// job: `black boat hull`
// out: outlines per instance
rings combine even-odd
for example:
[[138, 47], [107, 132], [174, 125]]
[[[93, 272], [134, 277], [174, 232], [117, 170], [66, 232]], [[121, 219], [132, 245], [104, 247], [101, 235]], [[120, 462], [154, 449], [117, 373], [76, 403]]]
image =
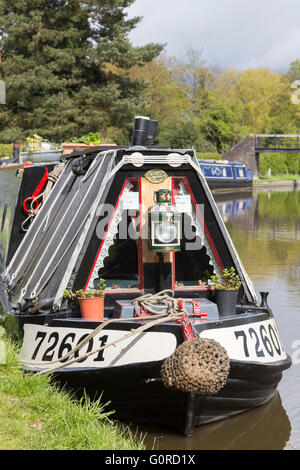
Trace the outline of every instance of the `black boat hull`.
[[249, 180], [242, 181], [234, 180], [225, 180], [220, 179], [213, 180], [215, 179], [207, 179], [207, 181], [208, 185], [212, 192], [229, 192], [234, 191], [251, 190], [253, 186], [253, 182]]
[[[80, 396], [85, 392], [94, 399], [100, 397], [103, 403], [109, 402], [107, 410], [114, 410], [113, 417], [122, 421], [172, 429], [189, 436], [193, 433], [195, 426], [217, 421], [260, 406], [269, 401], [275, 394], [284, 370], [290, 367], [292, 359], [285, 353], [278, 335], [277, 347], [281, 346], [280, 359], [273, 356], [273, 362], [263, 358], [264, 362], [253, 361], [251, 351], [255, 352], [255, 342], [248, 342], [245, 360], [230, 359], [230, 372], [225, 386], [217, 395], [203, 396], [167, 389], [162, 382], [160, 372], [165, 357], [171, 354], [182, 341], [181, 327], [177, 324], [165, 323], [154, 327], [141, 338], [112, 353], [107, 348], [98, 362], [74, 363], [66, 367], [57, 363], [48, 367], [63, 366], [58, 370], [53, 372], [53, 378], [63, 386]], [[47, 368], [48, 364], [39, 362], [45, 358], [45, 354], [51, 353], [54, 358], [58, 356], [58, 351], [65, 351], [68, 339], [73, 331], [73, 345], [83, 333], [87, 333], [99, 325], [70, 318], [56, 320], [38, 323], [33, 315], [30, 319], [24, 317], [14, 318], [19, 327], [19, 332], [25, 331], [23, 346], [26, 345], [26, 331], [28, 339], [28, 347], [24, 349], [25, 359], [33, 359], [28, 366], [29, 370], [38, 371]], [[203, 337], [218, 334], [221, 328], [223, 337], [230, 335], [236, 343], [232, 351], [238, 346], [241, 359], [245, 353], [241, 339], [241, 331], [255, 331], [271, 324], [276, 329], [271, 310], [250, 315], [238, 315], [210, 324], [206, 322], [196, 325], [199, 333]], [[162, 350], [162, 344], [158, 338], [162, 333], [162, 343], [170, 341], [169, 350], [165, 349], [160, 360], [144, 360], [140, 356], [146, 347], [142, 340], [148, 335], [154, 335], [150, 340], [156, 342], [156, 351]], [[94, 345], [98, 344], [105, 333], [107, 338], [118, 333], [124, 334], [137, 326], [135, 322], [118, 322], [101, 331], [102, 337], [94, 337]], [[128, 352], [139, 360], [133, 360], [126, 356]], [[53, 339], [56, 333], [57, 339], [55, 350]], [[128, 363], [118, 365], [120, 359]], [[105, 366], [107, 358], [110, 364]], [[42, 347], [39, 341], [44, 341]]]
[[168, 428], [188, 435], [192, 435], [194, 427], [220, 420], [259, 407], [273, 398], [277, 390], [277, 386], [281, 379], [283, 370], [290, 368], [290, 358], [278, 363], [266, 365], [251, 363], [247, 364], [237, 361], [231, 361], [231, 370], [225, 387], [215, 396], [202, 396], [169, 390], [164, 387], [160, 378], [160, 372], [161, 362], [139, 365], [133, 365], [107, 369], [62, 371], [54, 375], [59, 382], [81, 395], [84, 389], [88, 395], [94, 398], [101, 396], [104, 403], [109, 401], [108, 410], [114, 410], [113, 418], [126, 422]]

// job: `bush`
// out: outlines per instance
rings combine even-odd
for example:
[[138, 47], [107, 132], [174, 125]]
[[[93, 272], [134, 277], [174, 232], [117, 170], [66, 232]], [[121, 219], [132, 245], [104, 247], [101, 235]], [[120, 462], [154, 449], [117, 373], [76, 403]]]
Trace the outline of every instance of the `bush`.
[[259, 171], [261, 175], [266, 175], [268, 170], [271, 169], [271, 175], [293, 174], [298, 175], [300, 174], [300, 154], [271, 154], [260, 154], [259, 167]]
[[0, 144], [0, 158], [8, 157], [10, 158], [12, 157], [13, 149], [13, 144]]
[[208, 152], [197, 152], [197, 158], [200, 160], [221, 160], [222, 156], [218, 153]]
[[195, 148], [196, 151], [202, 152], [215, 153], [215, 147], [211, 143], [207, 141], [205, 137], [195, 126], [192, 121], [186, 121], [175, 119], [170, 120], [170, 121], [163, 123], [159, 131], [157, 141], [162, 145], [167, 145], [171, 148], [176, 149], [180, 149]]
[[86, 135], [84, 135], [78, 138], [73, 138], [71, 141], [71, 142], [76, 143], [83, 143], [87, 145], [93, 144], [98, 145], [100, 145], [102, 142], [99, 132], [91, 132]]
[[288, 173], [298, 175], [300, 174], [300, 154], [287, 154], [285, 157], [286, 164], [288, 171]]

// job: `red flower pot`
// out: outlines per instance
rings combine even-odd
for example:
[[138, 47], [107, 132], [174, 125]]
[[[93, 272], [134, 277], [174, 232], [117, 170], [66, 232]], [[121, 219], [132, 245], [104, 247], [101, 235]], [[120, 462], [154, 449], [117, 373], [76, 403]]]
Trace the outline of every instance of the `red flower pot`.
[[100, 297], [84, 298], [78, 298], [80, 309], [82, 319], [83, 318], [87, 320], [94, 320], [98, 321], [104, 319], [104, 296]]

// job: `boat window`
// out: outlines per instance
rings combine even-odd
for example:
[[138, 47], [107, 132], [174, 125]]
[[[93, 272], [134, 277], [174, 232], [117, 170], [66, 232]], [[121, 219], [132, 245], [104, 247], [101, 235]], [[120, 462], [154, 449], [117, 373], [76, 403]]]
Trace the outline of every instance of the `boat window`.
[[207, 287], [207, 281], [213, 273], [220, 273], [221, 267], [210, 236], [204, 222], [205, 216], [204, 209], [201, 205], [196, 206], [195, 200], [187, 181], [186, 178], [173, 179], [173, 194], [175, 206], [178, 211], [182, 212], [182, 234], [181, 251], [174, 253], [173, 258], [173, 288], [178, 289], [198, 288], [202, 289]]
[[[113, 214], [109, 217], [104, 209], [98, 225], [101, 242], [101, 246], [94, 267], [87, 284], [86, 289], [93, 289], [97, 288], [101, 279], [105, 280], [107, 291], [117, 291], [138, 290], [142, 288], [141, 275], [140, 277], [141, 241], [139, 235], [139, 213], [140, 209], [139, 194], [139, 180], [126, 180], [116, 206], [112, 210]], [[102, 229], [104, 233], [101, 235]]]

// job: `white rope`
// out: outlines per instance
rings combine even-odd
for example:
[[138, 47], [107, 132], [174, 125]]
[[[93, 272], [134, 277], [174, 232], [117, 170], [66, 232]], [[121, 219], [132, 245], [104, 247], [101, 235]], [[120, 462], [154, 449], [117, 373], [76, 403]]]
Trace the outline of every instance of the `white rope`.
[[[154, 312], [152, 316], [141, 316], [122, 319], [119, 318], [108, 320], [100, 325], [81, 342], [76, 347], [60, 358], [49, 362], [21, 361], [24, 365], [30, 366], [51, 365], [64, 361], [64, 363], [54, 367], [50, 367], [38, 373], [37, 375], [42, 375], [55, 372], [72, 364], [85, 359], [91, 355], [95, 354], [124, 340], [148, 330], [155, 326], [168, 321], [176, 321], [188, 315], [184, 308], [179, 307], [178, 302], [183, 299], [174, 299], [174, 291], [170, 290], [166, 290], [156, 294], [147, 294], [133, 300], [132, 302], [137, 310], [138, 303], [151, 313]], [[72, 356], [83, 347], [95, 336], [102, 330], [110, 324], [122, 321], [140, 321], [140, 320], [148, 322], [146, 324], [131, 331], [120, 338], [99, 348], [86, 353], [82, 356], [71, 359]], [[153, 305], [164, 306], [160, 312], [153, 310]], [[172, 297], [166, 295], [167, 291], [171, 293]], [[185, 299], [187, 302], [189, 299]], [[68, 359], [69, 361], [65, 362]]]

